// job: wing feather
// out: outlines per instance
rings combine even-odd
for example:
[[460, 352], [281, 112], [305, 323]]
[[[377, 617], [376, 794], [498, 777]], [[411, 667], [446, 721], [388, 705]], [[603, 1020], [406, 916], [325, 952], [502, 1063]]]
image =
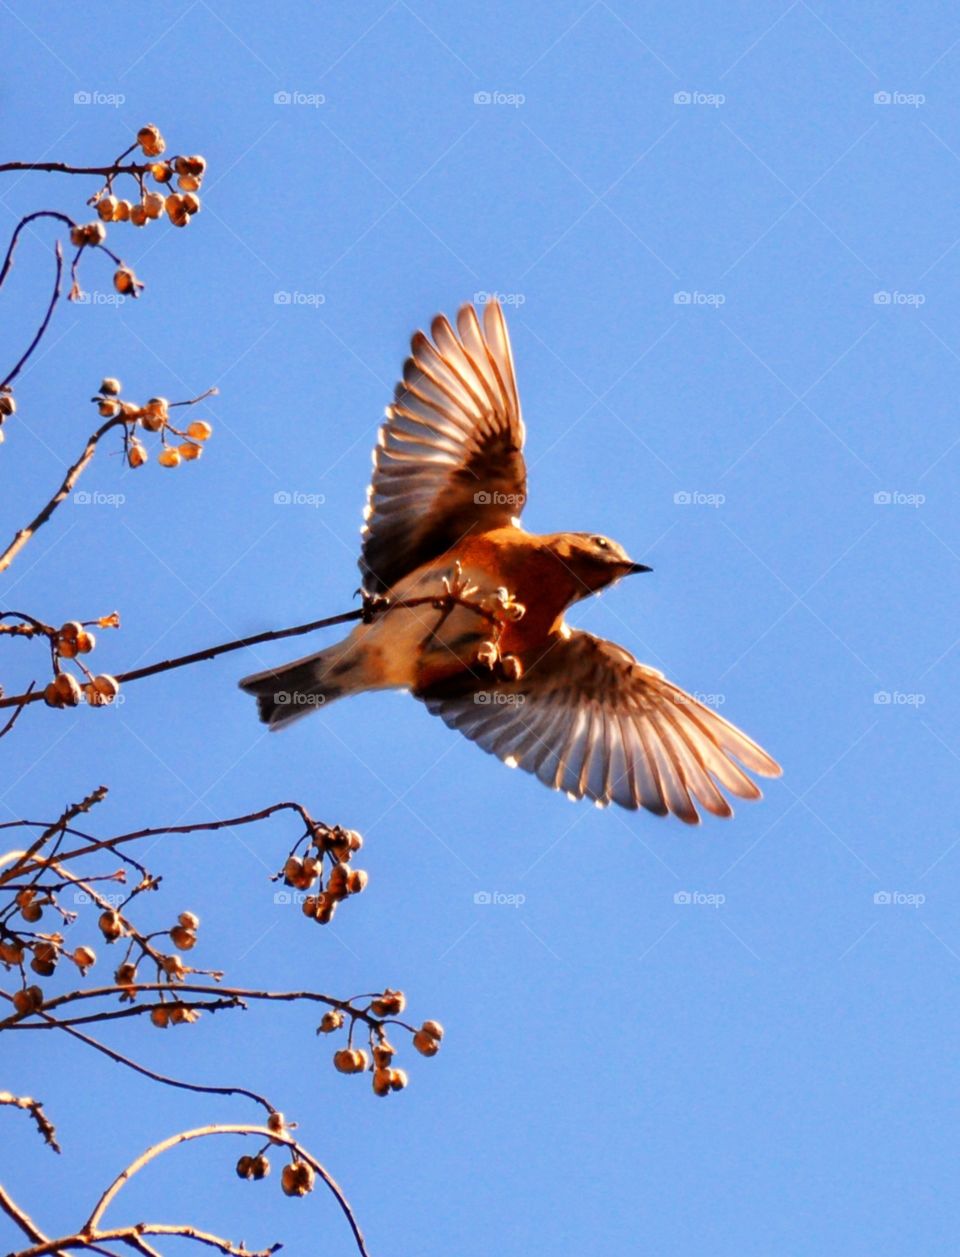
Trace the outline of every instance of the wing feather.
[[364, 519], [360, 565], [366, 591], [383, 593], [420, 565], [442, 555], [469, 533], [503, 526], [520, 513], [526, 498], [526, 475], [522, 451], [524, 432], [507, 329], [498, 303], [487, 304], [482, 323], [471, 305], [459, 310], [455, 329], [443, 314], [431, 323], [432, 340], [420, 331], [415, 334], [374, 452], [374, 469]]
[[625, 649], [584, 632], [555, 635], [547, 650], [528, 651], [519, 681], [486, 685], [486, 699], [477, 703], [478, 682], [467, 676], [444, 681], [418, 694], [429, 710], [487, 750], [536, 775], [542, 782], [571, 796], [674, 815], [691, 824], [700, 821], [697, 805], [720, 818], [733, 815], [724, 791], [738, 798], [760, 798], [760, 790], [744, 769], [766, 776], [778, 776], [780, 766], [749, 737], [654, 670], [639, 664]]

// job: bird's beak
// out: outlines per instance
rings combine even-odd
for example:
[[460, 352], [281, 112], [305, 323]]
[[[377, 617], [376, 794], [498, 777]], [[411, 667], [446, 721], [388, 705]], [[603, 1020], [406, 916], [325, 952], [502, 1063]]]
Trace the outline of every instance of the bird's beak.
[[627, 568], [625, 574], [628, 575], [650, 572], [654, 569], [646, 565], [639, 563], [631, 563]]

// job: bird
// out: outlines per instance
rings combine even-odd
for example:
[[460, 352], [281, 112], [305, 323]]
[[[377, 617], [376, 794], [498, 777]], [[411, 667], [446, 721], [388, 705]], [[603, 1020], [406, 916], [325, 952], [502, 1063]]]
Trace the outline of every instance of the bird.
[[585, 532], [529, 533], [519, 521], [527, 496], [523, 422], [510, 341], [501, 303], [488, 299], [479, 315], [473, 304], [462, 305], [453, 324], [442, 314], [432, 319], [430, 336], [417, 330], [377, 440], [361, 538], [361, 590], [367, 615], [346, 638], [316, 653], [247, 677], [238, 684], [257, 699], [260, 719], [275, 731], [345, 695], [388, 688], [406, 689], [434, 715], [490, 753], [571, 797], [700, 822], [700, 808], [717, 817], [733, 816], [729, 798], [757, 800], [762, 792], [751, 776], [778, 777], [782, 768], [758, 744], [724, 718], [613, 642], [567, 625], [563, 615], [570, 606], [628, 576], [651, 571], [607, 536]]

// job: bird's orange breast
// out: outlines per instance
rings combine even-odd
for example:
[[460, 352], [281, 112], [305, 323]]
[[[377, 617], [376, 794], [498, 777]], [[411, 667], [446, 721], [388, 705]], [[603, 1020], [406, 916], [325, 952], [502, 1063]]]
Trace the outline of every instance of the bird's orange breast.
[[464, 571], [485, 573], [490, 588], [504, 587], [527, 610], [521, 619], [506, 626], [501, 642], [502, 653], [520, 653], [541, 643], [575, 596], [576, 583], [572, 576], [548, 549], [543, 539], [511, 526], [467, 537], [450, 555], [461, 562]]

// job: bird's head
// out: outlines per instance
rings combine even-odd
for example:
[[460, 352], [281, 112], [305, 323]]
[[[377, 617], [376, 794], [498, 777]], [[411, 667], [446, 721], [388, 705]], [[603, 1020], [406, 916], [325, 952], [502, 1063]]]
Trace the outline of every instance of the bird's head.
[[570, 532], [556, 534], [549, 539], [549, 549], [573, 577], [580, 588], [578, 596], [597, 591], [626, 575], [652, 571], [650, 567], [633, 561], [619, 543], [602, 535]]

